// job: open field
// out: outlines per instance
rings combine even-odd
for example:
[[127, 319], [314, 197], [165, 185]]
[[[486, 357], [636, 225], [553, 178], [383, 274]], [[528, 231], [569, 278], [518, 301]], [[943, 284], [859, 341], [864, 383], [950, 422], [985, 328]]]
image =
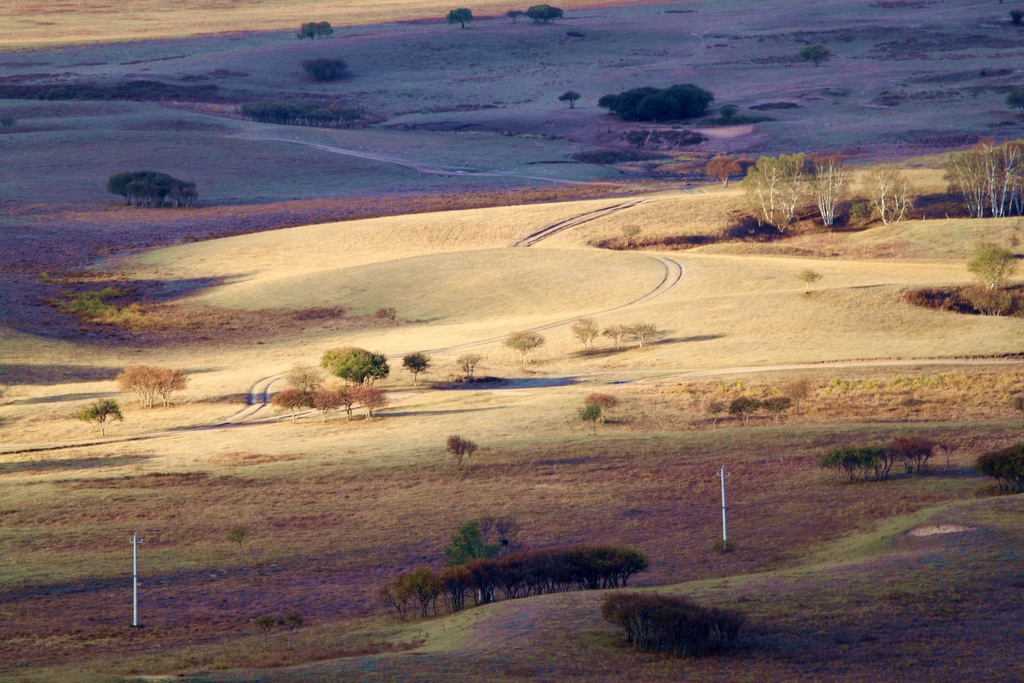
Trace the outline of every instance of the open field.
[[[1013, 401], [1024, 393], [1024, 318], [949, 313], [904, 303], [908, 290], [972, 285], [966, 264], [980, 241], [993, 241], [1024, 260], [1024, 220], [966, 219], [943, 179], [943, 154], [980, 140], [1020, 138], [1020, 118], [1004, 106], [1005, 93], [1020, 82], [1021, 34], [1003, 4], [958, 0], [930, 2], [709, 2], [565, 5], [566, 19], [552, 24], [513, 23], [485, 1], [467, 31], [441, 24], [439, 8], [410, 0], [390, 4], [196, 3], [118, 8], [88, 1], [56, 6], [13, 0], [0, 9], [0, 115], [14, 118], [0, 138], [0, 681], [364, 681], [409, 680], [1020, 681], [1023, 496], [1004, 495], [972, 466], [979, 455], [1020, 442], [1024, 416]], [[418, 565], [439, 568], [456, 526], [485, 515], [515, 518], [514, 550], [618, 543], [644, 551], [651, 565], [629, 585], [743, 611], [748, 621], [736, 651], [702, 659], [639, 654], [600, 613], [604, 590], [549, 594], [400, 622], [377, 599], [380, 586]], [[753, 157], [786, 152], [840, 152], [857, 167], [849, 201], [865, 197], [864, 179], [875, 162], [899, 161], [920, 195], [912, 220], [886, 226], [858, 218], [824, 230], [807, 210], [783, 234], [737, 230], [749, 209], [741, 187], [704, 183], [703, 162], [714, 153]], [[377, 382], [391, 402], [375, 419], [306, 410], [295, 419], [265, 403], [295, 364], [317, 365], [324, 351], [347, 344], [387, 354], [392, 372]], [[595, 105], [599, 96], [638, 86], [690, 82], [714, 90], [716, 102], [703, 120], [665, 125], [617, 121]], [[843, 485], [817, 468], [818, 456], [841, 446], [878, 446], [908, 435], [937, 443], [926, 471]], [[198, 183], [197, 208], [152, 210], [124, 206], [104, 189], [112, 173], [147, 167]], [[336, 129], [256, 123], [240, 116], [240, 104], [273, 99], [360, 110], [356, 126]], [[122, 369], [140, 363], [186, 370], [191, 381], [165, 408], [146, 409], [114, 384]], [[585, 315], [601, 328], [650, 322], [658, 331], [642, 345], [601, 335], [587, 351], [569, 327]], [[99, 398], [117, 399], [125, 415], [102, 435], [74, 413]], [[349, 77], [327, 85], [304, 78], [300, 62], [325, 55], [348, 61]], [[780, 414], [728, 415], [717, 403], [800, 395]], [[140, 533], [140, 630], [130, 624], [130, 536]], [[545, 337], [528, 364], [502, 343], [507, 334], [531, 328]], [[730, 553], [711, 549], [722, 532], [719, 468], [728, 471]], [[620, 401], [592, 426], [578, 412], [594, 391]], [[95, 99], [2, 99], [48, 87], [78, 88]], [[449, 434], [481, 445], [464, 470], [444, 450]], [[298, 41], [298, 22], [316, 19], [336, 25], [330, 41]], [[415, 386], [400, 357], [423, 349], [433, 363]], [[809, 43], [826, 43], [835, 57], [817, 68], [795, 57]], [[263, 634], [256, 619], [290, 611], [305, 619], [294, 633], [275, 623]], [[722, 126], [717, 108], [732, 103], [763, 121]], [[136, 80], [151, 80], [137, 100], [95, 98]], [[466, 381], [458, 357], [478, 353], [477, 382]], [[556, 99], [569, 88], [583, 95], [573, 110]], [[822, 275], [805, 293], [804, 268]], [[238, 524], [249, 531], [240, 543], [227, 538]]]

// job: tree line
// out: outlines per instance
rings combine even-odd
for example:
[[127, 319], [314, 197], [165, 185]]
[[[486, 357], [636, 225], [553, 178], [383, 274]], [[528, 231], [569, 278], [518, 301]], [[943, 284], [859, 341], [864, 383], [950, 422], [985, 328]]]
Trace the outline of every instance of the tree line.
[[335, 128], [347, 127], [361, 117], [360, 111], [349, 108], [337, 108], [332, 105], [326, 106], [316, 103], [300, 103], [273, 101], [260, 101], [242, 104], [238, 110], [242, 116], [258, 122], [282, 125], [293, 125]]
[[136, 172], [123, 172], [112, 175], [108, 180], [107, 189], [109, 193], [122, 196], [128, 205], [150, 207], [159, 207], [169, 204], [176, 207], [193, 207], [199, 195], [195, 183], [181, 180], [164, 173], [152, 171], [138, 171]]

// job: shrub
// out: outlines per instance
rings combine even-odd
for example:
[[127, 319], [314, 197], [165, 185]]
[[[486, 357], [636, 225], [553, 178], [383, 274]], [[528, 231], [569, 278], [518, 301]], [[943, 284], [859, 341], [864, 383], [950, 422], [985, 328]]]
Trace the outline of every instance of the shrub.
[[1015, 25], [1020, 25], [1024, 19], [1024, 11], [1017, 9], [1009, 11], [1011, 22]]
[[297, 34], [297, 38], [302, 39], [307, 39], [316, 40], [325, 37], [332, 36], [334, 32], [333, 28], [329, 22], [325, 21], [319, 22], [307, 22], [302, 24]]
[[712, 544], [712, 550], [720, 554], [731, 552], [735, 549], [735, 545], [733, 541], [726, 539], [717, 539]]
[[341, 59], [321, 58], [302, 61], [301, 65], [308, 75], [315, 80], [323, 82], [337, 80], [343, 77], [347, 74], [347, 65], [345, 61]]
[[684, 596], [669, 596], [658, 594], [614, 593], [605, 598], [601, 612], [604, 619], [625, 628], [627, 640], [638, 650], [686, 656], [697, 656], [734, 647], [745, 620], [742, 614], [736, 611], [702, 607]]
[[468, 466], [470, 458], [478, 449], [478, 445], [474, 442], [457, 435], [452, 435], [447, 438], [446, 445], [446, 449], [454, 458], [458, 469], [462, 469], [464, 464]]
[[599, 98], [598, 105], [625, 120], [632, 121], [665, 121], [689, 118], [702, 114], [714, 98], [712, 93], [692, 84], [683, 84], [664, 89], [649, 87], [641, 87], [615, 94], [609, 94]]
[[320, 127], [347, 127], [362, 116], [357, 110], [346, 108], [337, 109], [332, 106], [326, 107], [317, 103], [300, 103], [262, 101], [243, 104], [239, 111], [245, 117], [258, 122], [282, 125], [294, 125]]
[[1019, 442], [1013, 446], [984, 454], [976, 459], [975, 470], [982, 474], [996, 479], [999, 490], [1019, 493], [1024, 491], [1024, 442]]
[[846, 447], [838, 448], [821, 455], [817, 461], [820, 468], [830, 470], [838, 478], [844, 478], [849, 482], [874, 480], [879, 481], [887, 479], [892, 466], [901, 456], [893, 448], [877, 447]]
[[934, 441], [923, 437], [901, 437], [893, 440], [888, 448], [894, 452], [896, 458], [903, 461], [908, 473], [919, 473], [927, 468], [927, 463], [937, 445]]

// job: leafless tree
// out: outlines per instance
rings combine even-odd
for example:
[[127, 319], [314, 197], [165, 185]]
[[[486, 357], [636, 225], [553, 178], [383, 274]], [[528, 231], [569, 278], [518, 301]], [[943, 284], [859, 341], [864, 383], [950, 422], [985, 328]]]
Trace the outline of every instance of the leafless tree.
[[836, 208], [845, 196], [849, 182], [850, 174], [845, 164], [841, 158], [836, 156], [827, 156], [818, 158], [813, 161], [813, 173], [811, 177], [811, 184], [819, 211], [825, 226], [831, 226], [835, 224]]

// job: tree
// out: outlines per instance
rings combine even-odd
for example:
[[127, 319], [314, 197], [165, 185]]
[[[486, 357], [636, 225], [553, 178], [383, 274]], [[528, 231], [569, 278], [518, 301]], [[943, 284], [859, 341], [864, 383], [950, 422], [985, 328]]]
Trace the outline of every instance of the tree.
[[813, 62], [815, 67], [819, 66], [821, 63], [830, 59], [832, 55], [830, 50], [824, 46], [819, 44], [805, 46], [800, 52], [799, 56], [802, 61], [808, 62]]
[[665, 89], [661, 89], [648, 86], [633, 89], [615, 94], [608, 94], [601, 97], [597, 105], [628, 121], [664, 121], [691, 118], [702, 114], [715, 98], [711, 92], [692, 84], [678, 84]]
[[659, 333], [657, 325], [653, 323], [643, 322], [638, 322], [626, 326], [625, 329], [627, 336], [638, 341], [639, 348], [643, 349], [645, 340], [649, 338], [655, 338]]
[[528, 364], [532, 353], [538, 348], [544, 344], [546, 340], [541, 334], [535, 331], [523, 331], [510, 334], [503, 342], [505, 346], [516, 351], [520, 354], [521, 361], [524, 366]]
[[333, 35], [334, 31], [329, 22], [323, 21], [319, 22], [307, 22], [302, 24], [296, 36], [300, 39], [307, 39], [315, 40]]
[[705, 173], [708, 177], [717, 178], [726, 186], [728, 186], [730, 177], [739, 174], [743, 169], [733, 156], [715, 156], [705, 165]]
[[620, 348], [622, 338], [627, 334], [626, 327], [622, 325], [613, 325], [606, 328], [602, 331], [602, 335], [612, 339], [614, 348], [617, 352]]
[[292, 639], [294, 631], [303, 625], [305, 619], [296, 611], [287, 611], [282, 620], [283, 624], [288, 630], [288, 647], [292, 648]]
[[89, 422], [95, 422], [99, 427], [101, 431], [101, 436], [105, 436], [105, 431], [106, 423], [110, 421], [123, 421], [123, 416], [116, 401], [111, 399], [99, 399], [78, 411], [76, 418], [82, 421]]
[[468, 468], [471, 456], [479, 449], [478, 445], [474, 442], [457, 435], [452, 435], [447, 438], [446, 445], [447, 451], [454, 457], [457, 468], [461, 470], [464, 465]]
[[1016, 492], [1024, 492], [1024, 442], [1018, 442], [1017, 444], [1001, 450], [990, 452], [978, 457], [975, 464], [975, 470], [982, 474], [996, 479], [998, 487], [1001, 491]]
[[317, 81], [323, 82], [332, 81], [340, 79], [346, 75], [348, 66], [344, 60], [335, 58], [315, 58], [317, 59], [304, 60], [301, 65], [309, 77]]
[[588, 395], [584, 400], [584, 404], [593, 404], [599, 406], [603, 412], [599, 420], [603, 423], [605, 420], [605, 413], [615, 407], [619, 404], [619, 399], [610, 394], [595, 392]]
[[151, 207], [160, 207], [169, 201], [175, 207], [193, 206], [198, 196], [195, 183], [180, 180], [165, 173], [150, 171], [119, 172], [108, 178], [107, 191], [123, 197], [127, 205]]
[[727, 410], [730, 415], [734, 416], [743, 417], [744, 425], [748, 425], [750, 415], [762, 408], [762, 402], [751, 397], [741, 396], [731, 401]]
[[430, 356], [421, 352], [409, 354], [403, 357], [403, 367], [413, 374], [415, 387], [418, 381], [418, 374], [425, 372], [430, 368], [432, 360]]
[[811, 185], [823, 223], [827, 228], [835, 224], [836, 209], [840, 201], [845, 197], [850, 176], [849, 172], [842, 159], [836, 156], [825, 156], [812, 160]]
[[575, 102], [580, 99], [581, 95], [575, 91], [569, 90], [564, 93], [558, 97], [558, 100], [564, 102], [568, 102], [570, 106], [570, 109], [574, 109]]
[[584, 407], [579, 409], [578, 412], [579, 416], [582, 421], [591, 423], [592, 429], [592, 434], [596, 434], [597, 423], [602, 420], [603, 412], [601, 406], [594, 403], [587, 403]]
[[584, 345], [587, 351], [592, 349], [593, 343], [600, 333], [600, 329], [593, 318], [587, 317], [577, 319], [571, 326], [570, 330], [575, 338]]
[[353, 393], [353, 388], [347, 387], [340, 387], [336, 392], [339, 402], [339, 407], [343, 408], [347, 415], [347, 419], [351, 420], [353, 411], [353, 405], [357, 402]]
[[968, 271], [976, 275], [989, 291], [1002, 288], [1008, 278], [1014, 275], [1018, 266], [1015, 255], [1012, 251], [989, 242], [981, 242], [976, 246], [974, 254], [967, 265]]
[[1017, 109], [1019, 113], [1024, 114], [1024, 90], [1020, 89], [1013, 89], [1005, 96], [1005, 102], [1006, 106], [1012, 109]]
[[397, 309], [393, 307], [386, 307], [375, 310], [374, 317], [381, 320], [385, 320], [396, 326], [399, 325], [397, 313]]
[[1023, 419], [1024, 417], [1024, 394], [1017, 394], [1010, 399], [1010, 407], [1017, 411], [1021, 413]]
[[145, 408], [153, 408], [157, 398], [161, 399], [164, 407], [168, 406], [171, 394], [185, 389], [190, 378], [183, 370], [179, 370], [154, 366], [139, 365], [128, 367], [115, 378], [120, 391], [125, 392], [129, 391], [137, 395]]
[[869, 199], [875, 215], [885, 224], [900, 221], [907, 217], [913, 206], [916, 192], [903, 174], [895, 165], [884, 165], [877, 168], [868, 175], [867, 184]]
[[798, 275], [799, 280], [805, 283], [805, 294], [809, 294], [809, 289], [811, 285], [821, 280], [823, 276], [819, 273], [809, 268], [804, 268]]
[[472, 353], [466, 353], [459, 356], [456, 360], [456, 362], [463, 372], [467, 380], [473, 381], [473, 379], [476, 366], [483, 360], [483, 355]]
[[713, 418], [713, 429], [717, 429], [717, 422], [721, 414], [726, 411], [726, 407], [722, 402], [715, 400], [708, 402], [706, 410]]
[[749, 167], [744, 181], [749, 201], [757, 208], [759, 223], [766, 223], [775, 227], [781, 232], [785, 232], [786, 226], [794, 220], [804, 187], [806, 155], [802, 154], [782, 155], [776, 158], [761, 156], [754, 165]]
[[352, 389], [352, 395], [356, 402], [363, 406], [365, 411], [367, 420], [371, 420], [378, 411], [382, 410], [388, 406], [390, 402], [385, 392], [377, 387], [369, 386], [359, 386]]
[[291, 415], [291, 421], [295, 422], [299, 409], [309, 406], [311, 402], [311, 396], [292, 389], [287, 389], [277, 393], [272, 397], [271, 404], [277, 408], [283, 410], [289, 410]]
[[16, 124], [16, 118], [10, 115], [4, 115], [0, 117], [0, 125], [6, 130], [12, 127]]
[[466, 8], [458, 8], [450, 11], [447, 15], [447, 22], [450, 26], [459, 23], [462, 29], [466, 29], [466, 24], [471, 22], [473, 19], [473, 15], [470, 9]]
[[505, 16], [512, 19], [513, 23], [517, 23], [519, 17], [523, 16], [527, 13], [525, 11], [517, 10], [510, 10], [505, 13]]
[[525, 14], [536, 23], [548, 23], [552, 21], [563, 17], [563, 13], [562, 9], [545, 4], [530, 6]]
[[239, 557], [242, 558], [243, 554], [245, 540], [249, 537], [250, 531], [248, 527], [243, 525], [235, 525], [226, 533], [226, 541], [239, 544]]
[[459, 525], [450, 537], [450, 544], [443, 550], [447, 566], [458, 566], [466, 564], [472, 560], [498, 557], [501, 548], [498, 544], [488, 543], [481, 531], [479, 520], [470, 520]]
[[255, 624], [260, 631], [264, 634], [264, 643], [267, 644], [270, 632], [276, 624], [276, 620], [272, 617], [268, 615], [263, 615], [255, 619]]
[[285, 373], [284, 378], [289, 387], [303, 394], [313, 394], [323, 385], [324, 379], [323, 373], [321, 369], [314, 366], [302, 364], [295, 364], [289, 371]]
[[1012, 24], [1016, 25], [1020, 25], [1024, 19], [1024, 11], [1017, 9], [1009, 11]]
[[327, 411], [339, 409], [344, 405], [344, 400], [341, 392], [328, 389], [321, 389], [313, 393], [311, 403], [313, 408], [320, 412], [322, 420], [324, 422]]
[[776, 426], [782, 414], [792, 407], [792, 400], [784, 396], [775, 396], [765, 399], [762, 403], [762, 407], [768, 412], [774, 416]]
[[337, 377], [357, 385], [371, 383], [375, 380], [389, 376], [390, 368], [385, 354], [373, 352], [357, 347], [342, 347], [326, 351], [321, 358], [321, 366]]
[[810, 379], [806, 377], [800, 377], [791, 380], [783, 386], [782, 390], [784, 395], [792, 400], [796, 411], [799, 412], [801, 402], [807, 400], [810, 395], [812, 387]]
[[982, 141], [969, 150], [948, 154], [945, 166], [945, 178], [948, 183], [947, 192], [961, 194], [969, 214], [973, 217], [980, 218], [985, 216], [1002, 217], [1014, 212], [1018, 214], [1024, 213], [1024, 200], [1021, 195], [1024, 188], [1024, 141], [1018, 140], [997, 144], [991, 141]]

